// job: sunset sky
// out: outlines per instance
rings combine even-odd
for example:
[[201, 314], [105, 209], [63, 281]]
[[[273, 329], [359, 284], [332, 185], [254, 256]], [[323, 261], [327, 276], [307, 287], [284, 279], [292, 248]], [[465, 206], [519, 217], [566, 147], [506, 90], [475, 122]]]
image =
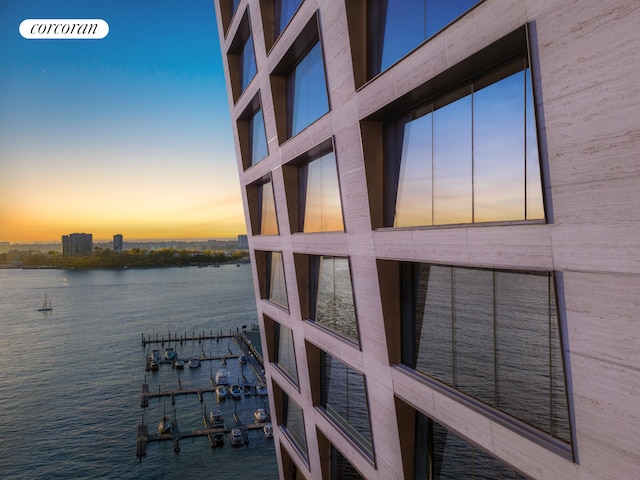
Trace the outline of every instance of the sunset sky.
[[[138, 0], [131, 2], [112, 2], [100, 0], [0, 0], [0, 240], [14, 243], [59, 240], [61, 235], [76, 232], [92, 233], [95, 240], [108, 240], [117, 232], [127, 239], [204, 239], [233, 237], [245, 232], [236, 161], [213, 3], [209, 0]], [[104, 19], [109, 26], [109, 34], [102, 40], [25, 40], [17, 30], [24, 19]]]

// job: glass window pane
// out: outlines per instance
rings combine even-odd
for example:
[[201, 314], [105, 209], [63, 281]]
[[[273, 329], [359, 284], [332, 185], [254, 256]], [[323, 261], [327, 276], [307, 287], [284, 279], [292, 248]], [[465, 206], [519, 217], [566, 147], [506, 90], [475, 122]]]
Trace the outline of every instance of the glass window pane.
[[450, 1], [426, 0], [426, 38], [433, 36], [468, 10], [481, 0], [460, 0]]
[[434, 480], [455, 480], [471, 478], [475, 480], [521, 480], [525, 478], [496, 459], [477, 448], [469, 442], [455, 434], [436, 422], [430, 421], [433, 426], [431, 436], [428, 441], [432, 446], [434, 454], [430, 465], [431, 475], [427, 477]]
[[[477, 399], [517, 418], [563, 441], [570, 442], [570, 431], [566, 384], [553, 278], [549, 273], [512, 272], [419, 264], [419, 270], [413, 331], [417, 342], [416, 369]], [[413, 351], [414, 345], [404, 345], [404, 351]], [[410, 359], [404, 359], [411, 368]]]
[[524, 187], [525, 183], [524, 94], [524, 72], [521, 71], [474, 93], [473, 97], [474, 105], [474, 222], [483, 222], [507, 220], [524, 220], [525, 208]]
[[380, 71], [384, 71], [397, 61], [415, 48], [425, 40], [425, 17], [426, 11], [425, 0], [388, 0], [385, 14], [384, 31], [384, 41], [382, 50]]
[[265, 128], [262, 110], [259, 110], [252, 118], [250, 122], [251, 148], [251, 162], [253, 166], [268, 155], [268, 150], [266, 138]]
[[420, 265], [416, 309], [416, 334], [419, 339], [416, 369], [452, 386], [454, 379], [453, 364], [453, 343], [452, 318], [453, 304], [451, 284], [452, 280], [452, 267]]
[[331, 480], [360, 480], [364, 478], [359, 473], [340, 452], [336, 448], [332, 446], [332, 461], [333, 465], [331, 471], [332, 473]]
[[276, 362], [280, 368], [284, 371], [297, 383], [298, 379], [295, 353], [292, 330], [287, 327], [277, 323], [279, 333], [278, 337], [277, 356]]
[[277, 35], [279, 35], [285, 28], [288, 24], [291, 19], [299, 6], [302, 0], [280, 0], [280, 11]]
[[318, 289], [315, 312], [315, 321], [357, 340], [358, 332], [353, 295], [349, 262], [347, 258], [323, 256], [319, 260], [319, 272]]
[[291, 115], [291, 131], [294, 136], [330, 110], [329, 109], [322, 53], [320, 42], [317, 42], [297, 66], [293, 74], [293, 82], [289, 82], [293, 89], [293, 104], [290, 109]]
[[257, 72], [254, 49], [251, 35], [249, 36], [243, 48], [241, 56], [241, 88], [243, 92]]
[[493, 271], [459, 268], [454, 268], [452, 277], [453, 289], [453, 307], [454, 357], [455, 366], [454, 377], [454, 386], [459, 389], [489, 404], [495, 404], [494, 335], [493, 327], [494, 319], [493, 296]]
[[335, 156], [332, 152], [307, 164], [306, 198], [305, 203], [303, 232], [340, 231], [344, 231], [340, 193]]
[[406, 124], [404, 128], [401, 162], [394, 223], [395, 227], [430, 225], [433, 223], [432, 212], [432, 114], [427, 114]]
[[364, 376], [328, 354], [324, 353], [325, 397], [324, 406], [328, 414], [345, 429], [352, 438], [369, 452], [373, 452], [370, 429], [368, 406], [366, 396]]
[[288, 303], [285, 278], [282, 255], [282, 252], [270, 252], [271, 256], [270, 267], [270, 272], [269, 294], [268, 299], [273, 302], [285, 308], [288, 308]]
[[472, 219], [472, 129], [471, 96], [469, 95], [434, 111], [434, 224], [448, 224], [471, 223]]
[[545, 218], [542, 194], [542, 187], [537, 134], [531, 73], [531, 69], [526, 69], [525, 73], [526, 85], [526, 187], [527, 191], [526, 200], [527, 206], [526, 217], [528, 220]]
[[261, 186], [262, 200], [261, 226], [260, 235], [278, 235], [278, 228], [273, 190], [271, 182], [266, 182]]
[[286, 407], [284, 428], [295, 443], [306, 456], [308, 453], [303, 413], [301, 408], [292, 400], [287, 395], [283, 393], [283, 399], [285, 402]]

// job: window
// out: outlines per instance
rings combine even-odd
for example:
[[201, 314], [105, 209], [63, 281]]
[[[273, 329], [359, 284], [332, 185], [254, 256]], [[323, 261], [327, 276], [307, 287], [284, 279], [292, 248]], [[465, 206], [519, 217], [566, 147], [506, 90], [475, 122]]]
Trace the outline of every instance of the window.
[[296, 360], [293, 336], [291, 329], [274, 321], [275, 325], [276, 345], [275, 362], [279, 368], [297, 384], [298, 382], [298, 378]]
[[353, 294], [349, 261], [347, 257], [313, 256], [310, 259], [310, 302], [309, 311], [311, 319], [331, 329], [357, 341], [359, 337]]
[[301, 211], [299, 217], [302, 221], [301, 231], [310, 232], [344, 231], [344, 227], [339, 184], [335, 156], [333, 152], [329, 152], [321, 157], [302, 165], [298, 169], [298, 184], [300, 191], [299, 207]]
[[240, 67], [241, 89], [243, 92], [255, 75], [257, 71], [255, 55], [252, 37], [249, 35], [242, 49], [240, 61]]
[[251, 29], [249, 13], [249, 9], [246, 9], [239, 23], [238, 28], [230, 45], [227, 56], [233, 97], [234, 101], [238, 100], [256, 74], [257, 69], [254, 46]]
[[439, 96], [385, 125], [385, 161], [387, 174], [385, 226], [405, 227], [509, 221], [545, 220], [530, 71], [523, 59], [492, 72], [453, 92]]
[[290, 21], [296, 11], [301, 4], [302, 0], [279, 0], [275, 2], [276, 36], [281, 34]]
[[358, 372], [325, 352], [322, 352], [322, 376], [323, 382], [322, 405], [327, 413], [342, 429], [369, 457], [373, 459], [373, 448], [370, 428], [365, 379], [364, 375]]
[[342, 454], [332, 444], [331, 449], [331, 480], [360, 480], [364, 478], [360, 474]]
[[370, 78], [387, 69], [422, 43], [433, 36], [480, 1], [481, 0], [460, 0], [452, 1], [430, 0], [376, 0], [368, 2], [368, 52], [369, 74]]
[[566, 387], [553, 274], [549, 272], [530, 272], [481, 269], [410, 263], [401, 263], [402, 325], [402, 363], [438, 381], [463, 392], [568, 444], [571, 440]]
[[274, 195], [271, 181], [268, 181], [260, 185], [259, 189], [260, 211], [261, 212], [260, 219], [260, 235], [279, 235], [275, 205]]
[[308, 453], [305, 428], [303, 412], [301, 408], [287, 395], [283, 391], [282, 395], [284, 419], [282, 426], [292, 442], [298, 449], [306, 460], [308, 457]]
[[522, 480], [526, 478], [470, 443], [424, 415], [417, 413], [415, 432], [415, 479], [436, 480], [457, 480], [461, 479], [488, 480]]
[[254, 165], [267, 156], [268, 152], [264, 121], [262, 110], [260, 108], [253, 116], [249, 122], [249, 133], [250, 137], [249, 139], [251, 147], [251, 165]]
[[281, 252], [267, 252], [267, 298], [268, 300], [288, 310], [288, 299], [287, 295], [285, 277], [282, 254]]
[[317, 41], [295, 67], [293, 71], [287, 76], [287, 122], [288, 137], [296, 135], [329, 111], [329, 106], [322, 54], [321, 43]]

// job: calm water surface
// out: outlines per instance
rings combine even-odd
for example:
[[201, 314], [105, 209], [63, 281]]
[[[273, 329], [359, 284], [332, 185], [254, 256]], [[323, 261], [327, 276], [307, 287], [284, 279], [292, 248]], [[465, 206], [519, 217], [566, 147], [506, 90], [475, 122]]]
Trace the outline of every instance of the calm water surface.
[[[141, 345], [141, 334], [158, 334], [226, 331], [257, 322], [250, 266], [227, 265], [219, 268], [174, 268], [139, 270], [0, 270], [0, 327], [3, 357], [0, 379], [0, 470], [2, 478], [19, 479], [50, 478], [107, 478], [138, 479], [167, 478], [196, 479], [222, 476], [236, 478], [278, 478], [273, 441], [265, 439], [259, 430], [251, 432], [249, 446], [233, 449], [227, 440], [223, 448], [212, 449], [205, 437], [181, 440], [181, 453], [176, 455], [170, 442], [148, 443], [146, 458], [137, 459], [135, 447], [136, 426], [143, 416], [153, 434], [164, 409], [173, 416], [175, 407], [152, 398], [148, 409], [140, 408], [140, 390], [146, 376], [152, 390], [176, 388], [179, 378], [184, 388], [208, 386], [208, 376], [220, 367], [217, 362], [203, 362], [200, 369], [186, 369], [180, 373], [163, 364], [159, 372], [145, 372], [145, 350]], [[222, 409], [228, 426], [232, 425], [235, 412], [248, 424], [256, 407], [268, 407], [264, 397], [245, 397], [241, 400], [217, 403], [212, 393], [206, 393], [202, 404], [195, 395], [177, 397], [175, 412], [181, 432], [202, 427], [202, 412], [214, 407]], [[236, 343], [224, 341], [176, 345], [179, 356], [186, 359], [201, 350], [215, 355], [228, 348], [238, 354]], [[228, 366], [233, 378], [244, 373], [250, 380], [253, 374], [229, 359]], [[46, 293], [53, 301], [53, 312], [38, 312]]]

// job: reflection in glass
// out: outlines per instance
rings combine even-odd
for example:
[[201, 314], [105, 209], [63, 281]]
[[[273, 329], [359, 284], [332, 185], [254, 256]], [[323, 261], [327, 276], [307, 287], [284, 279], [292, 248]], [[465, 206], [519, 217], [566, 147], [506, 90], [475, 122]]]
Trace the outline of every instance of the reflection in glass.
[[432, 126], [433, 114], [427, 114], [410, 122], [405, 125], [397, 199], [396, 204], [395, 227], [422, 225], [429, 225], [433, 224], [432, 209]]
[[401, 153], [398, 159], [390, 158], [388, 162], [400, 161], [393, 226], [401, 227], [503, 221], [536, 220], [544, 219], [544, 212], [530, 72], [527, 68], [482, 88], [455, 101], [406, 123], [401, 120], [388, 124], [392, 132], [399, 126], [403, 129]]
[[468, 223], [472, 222], [472, 127], [471, 96], [466, 96], [435, 111], [434, 118], [434, 224], [445, 224]]
[[317, 293], [311, 316], [315, 321], [354, 339], [358, 340], [358, 330], [353, 295], [349, 262], [348, 258], [342, 257], [317, 257], [318, 267]]
[[525, 200], [524, 196], [525, 166], [523, 159], [525, 151], [524, 138], [524, 109], [523, 94], [525, 73], [522, 71], [473, 93], [474, 123], [473, 159], [474, 171], [474, 222], [487, 222], [508, 219], [524, 219]]
[[278, 304], [284, 308], [288, 309], [288, 302], [282, 254], [281, 252], [270, 252], [268, 265], [269, 269], [269, 275], [268, 298], [271, 302]]
[[304, 419], [302, 410], [293, 400], [283, 393], [284, 409], [284, 413], [285, 417], [283, 426], [298, 448], [307, 456], [308, 452], [306, 438]]
[[443, 426], [418, 412], [418, 424], [424, 427], [416, 429], [416, 471], [425, 472], [425, 478], [432, 480], [456, 480], [470, 478], [477, 480], [521, 480], [525, 478], [518, 473], [484, 452], [463, 438], [448, 430]]
[[298, 381], [297, 368], [292, 330], [287, 327], [276, 322], [276, 333], [278, 341], [276, 353], [276, 362], [279, 368], [285, 372], [289, 377], [297, 383]]
[[331, 480], [360, 480], [364, 478], [359, 473], [343, 455], [332, 444], [331, 449], [331, 459], [332, 465], [331, 474], [332, 472]]
[[328, 97], [320, 42], [317, 42], [299, 63], [288, 79], [288, 94], [292, 101], [289, 105], [289, 128], [292, 137], [329, 111]]
[[241, 80], [241, 89], [243, 92], [255, 75], [257, 71], [254, 49], [251, 35], [249, 36], [242, 50], [240, 62]]
[[570, 441], [565, 381], [553, 277], [550, 273], [507, 272], [495, 270], [413, 264], [418, 270], [412, 326], [403, 325], [415, 333], [418, 344], [403, 344], [403, 350], [410, 352], [415, 348], [413, 355], [403, 355], [403, 361], [413, 368], [515, 417], [563, 441]]
[[331, 152], [309, 163], [300, 168], [300, 178], [301, 184], [306, 186], [305, 193], [303, 220], [303, 232], [344, 231], [340, 192], [334, 153]]
[[378, 72], [384, 71], [389, 67], [449, 24], [481, 0], [461, 0], [451, 1], [429, 0], [387, 0], [383, 23], [377, 20], [376, 25], [384, 34], [381, 57]]
[[255, 115], [251, 118], [249, 127], [251, 148], [251, 163], [253, 166], [268, 155], [268, 150], [266, 138], [265, 128], [262, 110], [258, 110]]
[[288, 24], [291, 19], [299, 6], [302, 0], [281, 0], [278, 2], [276, 2], [276, 9], [280, 9], [276, 13], [276, 18], [280, 19], [277, 25], [277, 29], [276, 36], [280, 34], [285, 28]]
[[331, 417], [342, 426], [351, 437], [355, 441], [368, 452], [373, 453], [364, 375], [360, 373], [328, 354], [323, 352], [324, 384], [323, 406]]
[[260, 235], [278, 235], [278, 228], [274, 196], [272, 185], [270, 181], [261, 185], [260, 189], [261, 191], [261, 218]]
[[540, 169], [538, 145], [537, 132], [535, 117], [534, 100], [531, 74], [531, 70], [528, 68], [525, 73], [526, 91], [526, 104], [525, 108], [526, 114], [526, 200], [526, 220], [545, 219], [542, 191], [541, 173]]

